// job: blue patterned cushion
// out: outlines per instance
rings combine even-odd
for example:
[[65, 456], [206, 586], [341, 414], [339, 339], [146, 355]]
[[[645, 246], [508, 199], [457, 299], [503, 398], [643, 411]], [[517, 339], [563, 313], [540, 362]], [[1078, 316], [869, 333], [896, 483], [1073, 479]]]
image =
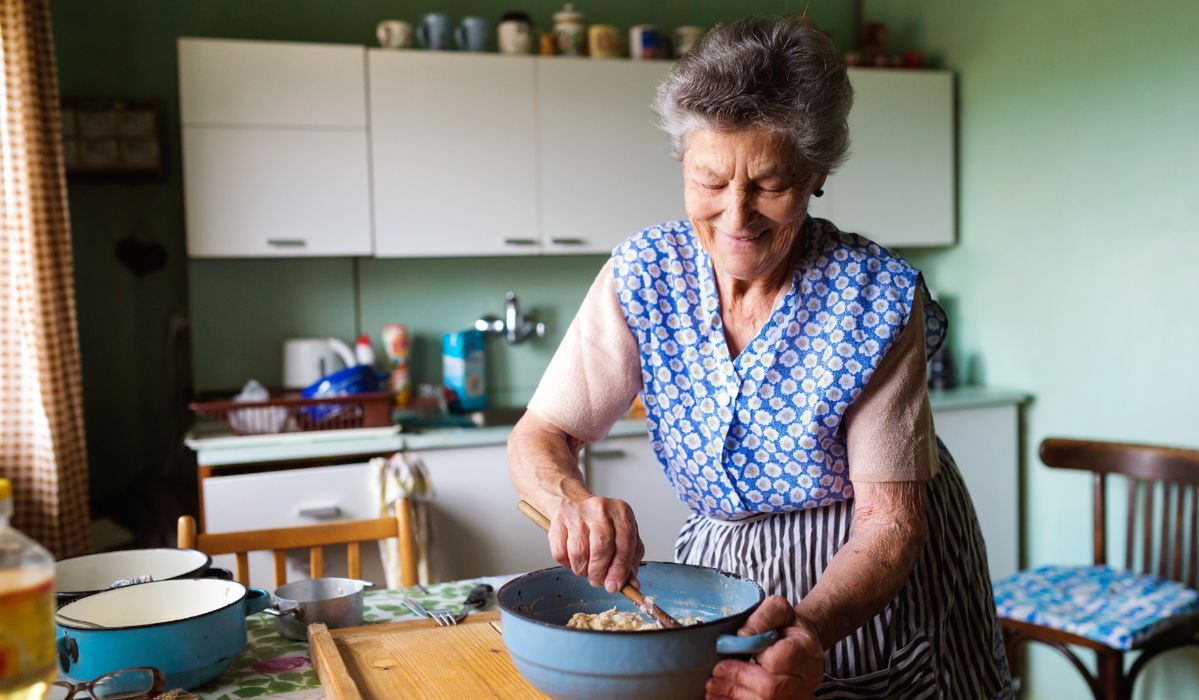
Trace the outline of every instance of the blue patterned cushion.
[[1044, 566], [1020, 572], [994, 583], [995, 600], [1000, 618], [1032, 623], [1082, 636], [1121, 650], [1134, 649], [1169, 622], [1169, 618], [1182, 614], [1199, 612], [1199, 592], [1174, 581], [1103, 566]]

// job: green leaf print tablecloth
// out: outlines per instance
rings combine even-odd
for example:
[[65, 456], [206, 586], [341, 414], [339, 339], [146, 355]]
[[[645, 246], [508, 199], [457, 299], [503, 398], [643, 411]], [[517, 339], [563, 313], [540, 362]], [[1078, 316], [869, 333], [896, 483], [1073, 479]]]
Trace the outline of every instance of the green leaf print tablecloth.
[[[285, 698], [289, 700], [305, 700], [324, 696], [314, 667], [309, 656], [307, 643], [287, 639], [277, 634], [273, 617], [260, 613], [247, 617], [247, 645], [232, 666], [215, 680], [192, 691], [199, 696], [216, 700], [236, 700], [254, 697]], [[433, 584], [422, 589], [415, 587], [403, 590], [367, 590], [364, 600], [364, 624], [417, 618], [403, 604], [401, 598], [406, 594], [428, 609], [445, 606], [457, 611], [460, 604], [473, 586], [481, 582], [488, 583], [497, 589], [513, 575]], [[493, 599], [485, 609], [494, 609], [495, 604]]]

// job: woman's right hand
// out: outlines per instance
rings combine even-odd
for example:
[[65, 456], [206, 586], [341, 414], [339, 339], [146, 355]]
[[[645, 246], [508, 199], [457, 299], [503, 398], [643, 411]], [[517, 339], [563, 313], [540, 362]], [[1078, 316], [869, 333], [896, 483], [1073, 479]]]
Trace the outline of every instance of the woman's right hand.
[[552, 517], [549, 532], [549, 540], [552, 557], [557, 563], [572, 570], [577, 576], [586, 576], [593, 587], [604, 586], [608, 592], [615, 593], [628, 582], [637, 583], [637, 568], [644, 554], [644, 547], [639, 536], [635, 517], [628, 503], [619, 499], [592, 496], [580, 501], [565, 501]]

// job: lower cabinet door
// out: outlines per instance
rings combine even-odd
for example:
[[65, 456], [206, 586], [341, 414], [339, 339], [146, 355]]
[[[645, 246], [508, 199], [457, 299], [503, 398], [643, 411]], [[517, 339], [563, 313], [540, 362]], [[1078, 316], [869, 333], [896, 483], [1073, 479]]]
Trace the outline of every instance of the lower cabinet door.
[[452, 580], [490, 575], [514, 574], [556, 566], [550, 555], [547, 537], [517, 509], [519, 497], [508, 475], [506, 445], [423, 451], [413, 453], [424, 461], [433, 485], [432, 519], [433, 541], [431, 566], [436, 579]]
[[681, 526], [691, 513], [690, 509], [676, 497], [646, 437], [608, 438], [587, 447], [588, 483], [594, 494], [625, 500], [630, 504], [636, 517], [641, 538], [646, 549], [644, 560], [673, 562], [673, 547]]
[[[305, 468], [208, 478], [203, 481], [206, 532], [214, 533], [299, 526], [329, 521], [373, 518], [379, 515], [375, 493], [373, 472], [369, 464], [359, 464]], [[274, 590], [273, 556], [267, 551], [250, 555], [251, 585]], [[362, 577], [381, 586], [386, 585], [378, 549], [374, 544], [364, 544], [361, 549]], [[344, 545], [324, 547], [324, 575], [329, 576], [347, 576]], [[288, 553], [288, 581], [309, 578], [309, 551], [294, 550]], [[235, 571], [235, 560], [232, 555], [214, 556], [214, 565]]]
[[933, 411], [936, 432], [953, 456], [972, 499], [986, 546], [991, 579], [997, 580], [1015, 572], [1019, 566], [1019, 434], [1018, 407], [1014, 404]]

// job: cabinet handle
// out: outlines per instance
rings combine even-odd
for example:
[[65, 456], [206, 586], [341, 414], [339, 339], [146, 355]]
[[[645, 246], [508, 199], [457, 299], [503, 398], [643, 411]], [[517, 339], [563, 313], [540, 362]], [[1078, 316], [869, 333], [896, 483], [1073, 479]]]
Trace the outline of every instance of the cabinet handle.
[[324, 507], [300, 508], [297, 514], [302, 517], [324, 520], [333, 519], [341, 516], [342, 512], [339, 506], [328, 506]]
[[586, 239], [580, 238], [558, 238], [551, 238], [551, 242], [556, 245], [569, 246], [581, 246], [587, 243]]
[[627, 456], [626, 450], [616, 449], [591, 449], [589, 454], [592, 459], [603, 460], [620, 459]]
[[302, 248], [306, 247], [306, 240], [298, 238], [267, 238], [266, 242], [268, 246], [282, 248]]
[[537, 240], [530, 238], [504, 238], [503, 241], [505, 245], [520, 246], [533, 246], [537, 245]]

